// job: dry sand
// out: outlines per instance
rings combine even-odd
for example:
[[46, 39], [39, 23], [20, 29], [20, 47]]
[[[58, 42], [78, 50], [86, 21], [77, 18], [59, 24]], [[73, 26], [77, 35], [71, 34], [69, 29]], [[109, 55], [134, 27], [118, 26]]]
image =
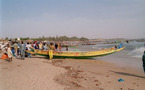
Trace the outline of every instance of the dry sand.
[[[15, 59], [10, 63], [6, 61], [2, 60], [0, 60], [0, 90], [144, 90], [145, 88], [145, 75], [129, 68], [124, 68], [118, 67], [110, 63], [104, 62], [105, 61], [82, 59], [55, 59], [51, 62], [47, 59], [40, 57], [34, 57], [32, 58], [27, 58], [24, 60]], [[125, 80], [119, 83], [118, 79], [122, 78], [121, 79]]]
[[64, 90], [64, 87], [54, 81], [54, 76], [61, 74], [59, 73], [64, 73], [66, 70], [62, 68], [56, 67], [50, 64], [44, 62], [48, 62], [48, 59], [38, 58], [26, 58], [25, 60], [15, 59], [13, 59], [13, 61], [9, 63], [9, 62], [2, 60], [0, 60], [0, 90]]

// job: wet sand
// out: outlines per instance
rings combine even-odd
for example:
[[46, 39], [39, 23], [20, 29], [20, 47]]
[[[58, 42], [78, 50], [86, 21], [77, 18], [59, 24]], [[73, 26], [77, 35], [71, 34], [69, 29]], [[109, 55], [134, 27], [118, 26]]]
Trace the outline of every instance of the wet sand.
[[[39, 57], [35, 56], [31, 58], [26, 58], [25, 60], [15, 59], [12, 60], [14, 61], [10, 63], [6, 61], [2, 60], [0, 60], [0, 90], [144, 90], [145, 86], [145, 75], [135, 70], [129, 68], [123, 67], [118, 67], [114, 64], [99, 60], [87, 59], [55, 59], [51, 61], [42, 57]], [[119, 83], [118, 79], [122, 79], [125, 81], [120, 82]]]
[[[97, 60], [82, 60], [68, 59], [66, 60], [58, 60], [52, 62], [54, 65], [65, 68], [68, 71], [65, 73], [60, 75], [55, 78], [56, 82], [61, 83], [59, 84], [64, 85], [66, 90], [144, 90], [145, 86], [145, 75], [141, 74], [143, 73], [139, 73], [136, 71], [132, 70], [129, 68], [124, 68], [118, 67], [110, 63], [105, 62]], [[118, 79], [122, 79], [125, 81], [120, 82], [119, 83]]]

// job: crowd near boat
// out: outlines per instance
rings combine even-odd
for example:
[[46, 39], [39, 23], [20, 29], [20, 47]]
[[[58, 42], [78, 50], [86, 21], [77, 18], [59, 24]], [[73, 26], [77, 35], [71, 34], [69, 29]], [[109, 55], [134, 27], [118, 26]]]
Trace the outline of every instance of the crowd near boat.
[[[31, 54], [27, 52], [25, 52], [26, 50], [29, 51], [37, 50], [46, 51], [54, 50], [55, 51], [61, 51], [62, 48], [66, 48], [66, 51], [68, 51], [68, 47], [76, 47], [78, 46], [78, 42], [74, 41], [75, 42], [69, 41], [65, 41], [61, 42], [57, 41], [33, 41], [27, 40], [29, 41], [25, 40], [26, 41], [18, 40], [12, 40], [6, 41], [8, 40], [3, 40], [0, 44], [0, 50], [3, 54], [1, 59], [8, 59], [13, 56], [14, 57], [22, 57], [20, 58], [24, 60], [25, 56], [31, 57]], [[10, 49], [12, 51], [9, 51]], [[9, 50], [8, 49], [9, 46]], [[10, 54], [8, 54], [9, 52]], [[11, 54], [11, 56], [9, 55]], [[10, 59], [9, 61], [11, 61]]]
[[[70, 42], [72, 41], [68, 42], [69, 41], [64, 42], [60, 42], [52, 41], [54, 42], [46, 41], [20, 41], [22, 40], [12, 41], [10, 40], [6, 43], [3, 41], [0, 46], [0, 48], [3, 53], [2, 57], [0, 58], [3, 59], [7, 59], [11, 62], [12, 61], [12, 57], [16, 57], [16, 58], [20, 57], [23, 61], [25, 58], [25, 56], [30, 57], [32, 53], [42, 55], [49, 56], [50, 59], [54, 58], [53, 57], [53, 55], [59, 57], [77, 57], [81, 58], [88, 57], [93, 57], [105, 55], [109, 55], [108, 54], [116, 52], [117, 46], [116, 47], [112, 49], [113, 48], [109, 49], [106, 49], [104, 53], [103, 49], [102, 51], [90, 52], [61, 52], [61, 53], [57, 51], [61, 51], [62, 47], [65, 47], [66, 49], [66, 51], [68, 51], [68, 47], [76, 47], [80, 44], [77, 42]], [[122, 46], [122, 44], [121, 47], [119, 47], [120, 50], [117, 51], [123, 50], [121, 49], [120, 49]], [[88, 44], [91, 45], [93, 44]], [[94, 43], [93, 45], [95, 45]]]
[[7, 60], [11, 62], [12, 57], [17, 57], [15, 58], [20, 57], [21, 57], [22, 60], [26, 59], [25, 58], [25, 56], [31, 57], [31, 54], [24, 51], [26, 50], [30, 51], [36, 49], [40, 50], [45, 51], [52, 49], [57, 51], [57, 50], [61, 51], [61, 43], [55, 42], [50, 42], [38, 41], [28, 42], [24, 41], [26, 42], [20, 41], [9, 41], [7, 42], [2, 42], [0, 46], [0, 49], [3, 54], [1, 58], [2, 59], [9, 59]]
[[[49, 41], [20, 41], [22, 40], [10, 41], [12, 40], [7, 41], [3, 40], [4, 41], [0, 42], [0, 49], [1, 59], [8, 60], [10, 62], [12, 62], [12, 59], [13, 57], [22, 59], [23, 61], [25, 58], [26, 57], [31, 57], [32, 52], [33, 53], [39, 55], [44, 55], [49, 56], [49, 59], [51, 59], [54, 57], [52, 56], [59, 57], [74, 57], [81, 58], [91, 57], [102, 56], [111, 54], [115, 52], [117, 52], [124, 49], [122, 41], [119, 45], [115, 45], [114, 48], [112, 48], [104, 50], [99, 51], [85, 52], [62, 52], [62, 47], [65, 47], [66, 49], [66, 51], [68, 51], [68, 47], [76, 47], [80, 45], [96, 45], [95, 43], [87, 42], [88, 43], [76, 42], [67, 41], [65, 42]], [[145, 53], [142, 58], [144, 70], [145, 70]], [[129, 42], [127, 41], [126, 41], [127, 43]]]

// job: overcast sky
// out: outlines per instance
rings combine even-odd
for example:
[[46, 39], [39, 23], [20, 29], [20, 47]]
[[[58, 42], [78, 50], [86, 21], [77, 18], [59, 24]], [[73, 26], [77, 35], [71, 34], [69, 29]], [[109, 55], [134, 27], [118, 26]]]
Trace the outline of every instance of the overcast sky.
[[1, 8], [0, 12], [1, 18], [1, 29], [0, 36], [3, 37], [7, 37], [11, 38], [18, 37], [38, 37], [43, 36], [47, 37], [52, 36], [61, 36], [65, 35], [69, 37], [74, 36], [80, 37], [95, 38], [145, 38], [145, 0], [1, 0]]

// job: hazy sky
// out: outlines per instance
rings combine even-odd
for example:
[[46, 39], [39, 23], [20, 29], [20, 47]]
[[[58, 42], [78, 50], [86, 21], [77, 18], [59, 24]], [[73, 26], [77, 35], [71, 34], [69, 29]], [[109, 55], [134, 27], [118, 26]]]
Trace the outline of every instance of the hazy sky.
[[47, 36], [45, 37], [52, 36], [57, 36], [55, 35], [61, 36], [65, 35], [70, 37], [73, 36], [81, 37], [94, 38], [145, 38], [145, 0], [1, 0], [1, 9], [0, 13], [1, 17], [1, 29], [0, 36], [5, 37], [34, 37]]

